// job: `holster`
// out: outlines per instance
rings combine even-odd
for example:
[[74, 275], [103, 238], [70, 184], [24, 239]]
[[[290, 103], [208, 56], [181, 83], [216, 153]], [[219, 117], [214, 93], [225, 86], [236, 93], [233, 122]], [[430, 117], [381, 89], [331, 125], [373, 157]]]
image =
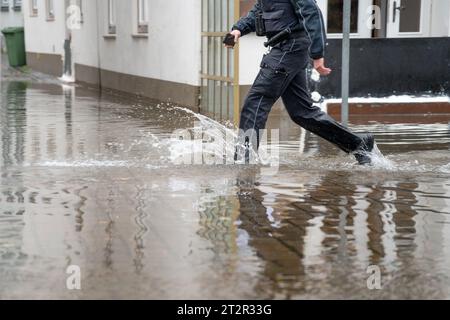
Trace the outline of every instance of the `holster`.
[[288, 28], [273, 36], [266, 42], [264, 44], [265, 47], [273, 47], [279, 43], [287, 39], [294, 37], [298, 37], [307, 33], [300, 27], [293, 28], [293, 29], [289, 28]]

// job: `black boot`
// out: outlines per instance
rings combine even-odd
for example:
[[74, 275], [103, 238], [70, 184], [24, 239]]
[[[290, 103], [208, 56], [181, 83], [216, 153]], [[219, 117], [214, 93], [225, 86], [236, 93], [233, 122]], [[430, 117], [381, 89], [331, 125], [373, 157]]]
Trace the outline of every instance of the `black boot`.
[[354, 155], [356, 159], [360, 165], [370, 165], [372, 162], [370, 155], [374, 148], [375, 140], [373, 134], [369, 133], [364, 133], [366, 134], [360, 134], [358, 135], [363, 141], [356, 151], [354, 151]]

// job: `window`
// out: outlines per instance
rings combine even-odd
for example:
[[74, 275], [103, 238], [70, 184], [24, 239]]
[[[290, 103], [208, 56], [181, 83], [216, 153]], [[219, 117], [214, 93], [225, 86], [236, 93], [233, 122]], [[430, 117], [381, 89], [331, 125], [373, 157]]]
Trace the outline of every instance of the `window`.
[[33, 16], [37, 16], [38, 14], [38, 0], [30, 0], [30, 15]]
[[9, 11], [9, 0], [1, 0], [0, 5], [1, 3], [1, 9], [2, 13], [4, 11]]
[[83, 1], [81, 0], [77, 0], [76, 5], [78, 6], [80, 15], [80, 23], [83, 23], [84, 19], [83, 10]]
[[400, 22], [399, 31], [402, 32], [421, 32], [421, 18], [422, 0], [410, 0], [408, 1], [402, 0], [400, 4], [401, 11], [400, 9], [396, 15], [400, 17]]
[[22, 4], [22, 0], [14, 0], [13, 5], [14, 12], [15, 11], [21, 11]]
[[137, 5], [138, 11], [137, 9], [138, 19], [138, 27], [137, 29], [138, 33], [148, 33], [148, 5], [147, 0], [137, 0]]
[[[327, 28], [328, 33], [343, 33], [343, 0], [328, 0], [328, 9]], [[358, 19], [359, 5], [358, 1], [352, 1], [351, 14], [351, 33], [358, 33]]]
[[115, 0], [108, 0], [108, 33], [111, 34], [116, 34], [116, 19], [115, 4]]
[[46, 12], [47, 20], [52, 21], [55, 19], [54, 5], [54, 1], [52, 0], [46, 0]]

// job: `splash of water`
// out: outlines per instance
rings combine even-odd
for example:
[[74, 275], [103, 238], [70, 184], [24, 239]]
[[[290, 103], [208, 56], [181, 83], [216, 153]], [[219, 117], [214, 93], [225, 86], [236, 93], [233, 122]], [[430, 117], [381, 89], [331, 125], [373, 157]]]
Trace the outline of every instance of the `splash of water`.
[[[193, 131], [202, 132], [207, 132], [207, 140], [214, 143], [208, 144], [208, 148], [207, 153], [219, 159], [224, 157], [224, 155], [234, 155], [236, 148], [245, 148], [245, 146], [238, 143], [239, 140], [237, 130], [229, 123], [228, 127], [204, 115], [195, 112], [187, 108], [174, 106], [174, 108], [185, 112], [192, 115], [197, 119], [200, 126], [199, 128], [193, 128]], [[192, 153], [205, 152], [205, 149], [202, 150], [202, 145], [204, 137], [197, 137], [197, 140], [186, 141], [182, 141], [175, 139], [171, 139], [169, 146], [171, 153], [170, 159], [176, 159], [191, 155]], [[251, 149], [251, 158], [257, 163], [261, 162], [257, 151]]]
[[63, 76], [58, 78], [58, 79], [64, 83], [75, 83], [75, 79], [73, 75], [64, 74]]
[[446, 165], [440, 167], [439, 171], [445, 173], [450, 173], [450, 163]]
[[95, 160], [91, 159], [89, 160], [63, 161], [47, 161], [36, 163], [23, 165], [26, 166], [59, 167], [75, 167], [84, 168], [97, 167], [95, 168], [104, 167], [110, 168], [113, 167], [131, 167], [133, 163], [123, 160]]
[[373, 150], [368, 155], [371, 159], [372, 163], [372, 167], [378, 169], [382, 169], [391, 171], [395, 171], [399, 169], [398, 168], [396, 164], [392, 161], [386, 158], [379, 149], [376, 143]]

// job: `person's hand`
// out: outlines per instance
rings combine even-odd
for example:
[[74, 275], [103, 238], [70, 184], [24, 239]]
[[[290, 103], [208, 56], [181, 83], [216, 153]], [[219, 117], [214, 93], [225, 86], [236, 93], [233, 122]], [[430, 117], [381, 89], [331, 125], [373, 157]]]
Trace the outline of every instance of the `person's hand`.
[[[241, 32], [238, 30], [234, 30], [229, 33], [232, 34], [234, 37], [234, 41], [236, 45], [238, 41], [241, 36]], [[234, 48], [234, 46], [226, 45], [224, 46], [227, 48]]]
[[325, 67], [325, 62], [324, 58], [320, 58], [322, 59], [315, 59], [314, 62], [314, 68], [320, 75], [325, 76], [329, 75], [332, 71], [330, 68]]

